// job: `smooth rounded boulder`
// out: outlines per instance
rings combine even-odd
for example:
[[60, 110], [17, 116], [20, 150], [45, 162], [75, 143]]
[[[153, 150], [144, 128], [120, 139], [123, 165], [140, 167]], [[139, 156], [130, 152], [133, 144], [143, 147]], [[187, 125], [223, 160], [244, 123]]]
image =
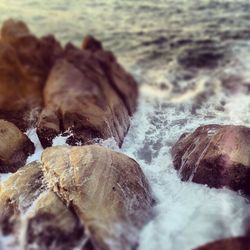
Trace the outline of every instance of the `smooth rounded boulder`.
[[110, 250], [111, 249], [134, 249], [138, 242], [139, 232], [142, 227], [152, 217], [152, 208], [153, 198], [148, 183], [139, 166], [134, 160], [122, 154], [97, 145], [76, 147], [62, 146], [48, 148], [43, 152], [42, 159], [42, 168], [49, 187], [71, 207], [79, 218], [84, 227], [94, 249]]
[[27, 136], [20, 131], [15, 125], [9, 122], [4, 120], [0, 120], [0, 173], [15, 172], [19, 168], [25, 165], [27, 157], [33, 153], [35, 149], [34, 145]]
[[171, 152], [173, 160], [174, 166], [179, 172], [182, 180], [187, 181], [192, 181], [198, 183], [205, 184], [211, 187], [219, 188], [225, 186], [237, 191], [241, 190], [247, 194], [250, 194], [250, 128], [242, 126], [224, 125], [206, 125], [198, 128], [192, 133], [183, 134], [173, 147]]

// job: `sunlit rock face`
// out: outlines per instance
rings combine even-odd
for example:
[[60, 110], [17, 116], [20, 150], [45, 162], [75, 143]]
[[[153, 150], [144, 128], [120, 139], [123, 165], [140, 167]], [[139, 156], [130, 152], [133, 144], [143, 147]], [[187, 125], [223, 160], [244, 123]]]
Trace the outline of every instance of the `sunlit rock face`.
[[181, 178], [185, 181], [189, 180], [197, 183], [206, 184], [211, 187], [219, 188], [223, 186], [227, 186], [234, 190], [242, 190], [248, 194], [250, 190], [250, 186], [249, 182], [250, 178], [250, 146], [250, 129], [244, 126], [220, 125], [207, 125], [198, 128], [192, 134], [183, 134], [172, 149], [172, 155], [175, 168], [179, 171]]
[[33, 162], [21, 168], [0, 185], [0, 237], [14, 237], [13, 246], [20, 247], [29, 250], [41, 249], [48, 250], [91, 249], [114, 250], [118, 249], [131, 250], [137, 246], [140, 230], [151, 217], [153, 200], [148, 183], [139, 166], [135, 161], [124, 155], [96, 145], [75, 147], [66, 146], [50, 147], [44, 151], [41, 162]]
[[34, 201], [40, 194], [44, 188], [42, 182], [43, 176], [41, 168], [41, 164], [37, 162], [34, 162], [20, 169], [13, 175], [0, 185], [0, 227], [2, 235], [7, 235], [12, 234], [19, 230], [21, 226], [21, 214], [24, 214], [33, 203]]
[[30, 127], [35, 125], [36, 122], [43, 103], [42, 96], [42, 89], [51, 67], [56, 59], [62, 51], [59, 43], [51, 36], [44, 37], [39, 39], [34, 36], [23, 22], [11, 20], [4, 22], [1, 29], [0, 48], [0, 117], [14, 123], [23, 131]]
[[225, 239], [210, 243], [200, 247], [199, 247], [194, 250], [249, 250], [250, 248], [250, 238], [244, 237], [237, 237], [233, 238]]
[[84, 233], [83, 228], [80, 224], [76, 216], [67, 208], [56, 194], [48, 190], [44, 182], [41, 164], [37, 162], [34, 162], [22, 168], [13, 175], [5, 182], [1, 184], [0, 195], [0, 228], [2, 235], [7, 236], [13, 235], [16, 239], [16, 243], [24, 247], [28, 250], [40, 249], [49, 250], [56, 249], [60, 250], [73, 249], [84, 237]]
[[15, 172], [19, 168], [25, 165], [26, 160], [28, 156], [34, 153], [35, 148], [33, 144], [28, 137], [19, 130], [15, 125], [10, 122], [4, 120], [0, 120], [0, 173]]
[[139, 166], [135, 161], [124, 155], [96, 145], [91, 146], [73, 147], [62, 146], [49, 148], [45, 150], [42, 156], [42, 165], [45, 177], [48, 183], [49, 187], [71, 207], [72, 207], [84, 226], [94, 248], [95, 249], [132, 249], [136, 246], [139, 231], [152, 215], [152, 196], [146, 179]]

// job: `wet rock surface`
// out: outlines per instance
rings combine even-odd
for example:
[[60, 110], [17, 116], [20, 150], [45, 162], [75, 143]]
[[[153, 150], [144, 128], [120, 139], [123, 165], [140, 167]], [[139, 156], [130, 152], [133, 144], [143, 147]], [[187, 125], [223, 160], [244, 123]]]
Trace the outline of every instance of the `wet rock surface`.
[[7, 236], [14, 235], [18, 243], [23, 245], [28, 250], [33, 250], [35, 249], [48, 250], [56, 249], [61, 250], [72, 249], [84, 238], [84, 232], [83, 228], [79, 223], [77, 218], [63, 203], [56, 194], [48, 190], [44, 181], [41, 165], [39, 162], [34, 162], [22, 168], [13, 175], [5, 182], [0, 185], [0, 199], [1, 203], [0, 208], [0, 230], [2, 235]]
[[11, 236], [15, 238], [15, 244], [24, 246], [28, 250], [41, 250], [100, 249], [107, 250], [126, 249], [130, 250], [137, 246], [140, 231], [152, 216], [152, 209], [153, 199], [149, 185], [138, 164], [130, 158], [122, 154], [97, 145], [75, 147], [65, 146], [51, 147], [45, 150], [42, 157], [42, 162], [33, 162], [21, 168], [0, 185], [0, 234], [4, 237]]
[[250, 248], [250, 239], [246, 237], [237, 237], [233, 238], [225, 239], [217, 241], [216, 241], [194, 249], [195, 250], [249, 250]]
[[37, 162], [34, 162], [18, 170], [15, 174], [10, 177], [4, 182], [0, 184], [0, 228], [3, 235], [7, 235], [15, 233], [17, 229], [21, 227], [21, 214], [26, 212], [28, 208], [32, 205], [34, 200], [38, 197], [43, 190], [44, 189], [42, 179], [43, 181], [43, 176], [41, 168], [41, 164]]
[[34, 153], [35, 148], [33, 144], [28, 137], [24, 134], [13, 124], [4, 120], [0, 120], [0, 173], [15, 172], [19, 168], [25, 165], [28, 156]]
[[250, 128], [242, 126], [224, 125], [206, 125], [196, 129], [193, 133], [188, 134], [183, 134], [173, 147], [172, 150], [172, 155], [174, 166], [179, 172], [182, 180], [187, 181], [189, 180], [197, 183], [206, 184], [209, 186], [218, 188], [226, 186], [234, 190], [242, 190], [249, 195], [250, 188], [249, 184], [250, 172], [250, 163], [249, 159], [250, 147]]
[[84, 225], [86, 230], [95, 249], [133, 249], [136, 245], [138, 238], [138, 232], [149, 219], [152, 215], [152, 203], [153, 201], [149, 186], [138, 164], [133, 160], [124, 155], [97, 145], [77, 147], [68, 147], [62, 146], [49, 148], [44, 151], [42, 158], [43, 170], [49, 186], [60, 197], [68, 204], [72, 207]]
[[89, 144], [92, 140], [97, 138], [106, 139], [113, 136], [120, 146], [121, 145], [130, 125], [129, 117], [135, 112], [138, 93], [136, 81], [120, 66], [112, 52], [103, 49], [101, 42], [88, 35], [83, 42], [82, 50], [69, 43], [63, 48], [57, 40], [51, 35], [39, 39], [31, 33], [25, 23], [11, 19], [4, 22], [1, 30], [0, 49], [0, 118], [13, 122], [19, 128], [24, 131], [31, 127], [37, 127], [40, 140], [44, 147], [51, 146], [53, 138], [60, 133], [71, 130], [73, 136], [68, 140], [68, 144]]
[[62, 51], [60, 45], [53, 36], [49, 36], [39, 39], [32, 34], [23, 22], [10, 19], [3, 23], [1, 30], [0, 49], [0, 117], [14, 123], [23, 131], [27, 130], [30, 127], [35, 125], [43, 103], [42, 94], [43, 85], [54, 62]]

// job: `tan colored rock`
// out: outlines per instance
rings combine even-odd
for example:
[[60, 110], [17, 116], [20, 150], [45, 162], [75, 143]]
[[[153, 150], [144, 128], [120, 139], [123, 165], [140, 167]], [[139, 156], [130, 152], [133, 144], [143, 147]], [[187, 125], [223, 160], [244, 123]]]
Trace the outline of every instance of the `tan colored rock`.
[[229, 187], [234, 190], [242, 190], [246, 193], [249, 193], [250, 189], [250, 137], [250, 128], [242, 126], [224, 125], [208, 125], [200, 127], [190, 134], [183, 134], [172, 149], [172, 155], [175, 168], [179, 170], [182, 180], [190, 180], [197, 183], [206, 184], [211, 187], [219, 188], [225, 186]]
[[42, 249], [40, 250], [69, 250], [80, 244], [84, 239], [84, 231], [76, 216], [67, 208], [56, 194], [51, 191], [47, 190], [46, 184], [43, 179], [43, 174], [41, 170], [41, 164], [37, 162], [34, 162], [18, 170], [15, 174], [8, 178], [5, 182], [1, 183], [0, 190], [0, 230], [2, 234], [6, 236], [11, 235], [15, 237], [17, 246], [23, 245], [26, 250]]
[[66, 49], [66, 59], [59, 60], [54, 67], [50, 74], [44, 90], [44, 101], [45, 107], [40, 117], [38, 125], [38, 134], [43, 146], [51, 146], [53, 138], [60, 133], [71, 130], [73, 135], [69, 138], [67, 142], [72, 145], [79, 143], [84, 144], [88, 144], [93, 143], [93, 140], [98, 138], [105, 139], [113, 137], [120, 146], [129, 128], [130, 121], [127, 109], [122, 100], [110, 84], [97, 60], [92, 57], [89, 53], [81, 51], [69, 45]]
[[97, 145], [74, 147], [68, 147], [64, 146], [47, 148], [42, 155], [42, 160], [44, 175], [50, 188], [62, 198], [68, 205], [72, 207], [80, 219], [86, 230], [86, 234], [90, 237], [94, 249], [133, 249], [136, 245], [138, 238], [138, 232], [148, 220], [152, 214], [152, 196], [146, 179], [139, 166], [135, 161], [124, 155]]
[[[26, 247], [27, 250], [31, 250], [34, 249], [34, 245], [39, 247], [39, 249], [50, 250], [68, 250], [73, 249], [81, 243], [84, 239], [84, 230], [80, 223], [78, 222], [78, 218], [66, 207], [60, 199], [54, 192], [50, 191], [46, 191], [40, 195], [34, 203], [33, 208], [28, 211], [26, 215], [27, 225], [25, 241]], [[87, 238], [85, 237], [85, 238], [87, 242]]]
[[235, 238], [231, 238], [219, 240], [211, 243], [209, 243], [203, 246], [199, 247], [193, 250], [250, 250], [250, 238], [244, 237], [233, 237]]
[[43, 175], [41, 169], [41, 164], [37, 162], [34, 162], [18, 170], [15, 174], [11, 176], [5, 181], [0, 184], [0, 228], [3, 235], [13, 234], [21, 224], [20, 215], [21, 213], [25, 213], [30, 206], [32, 205], [33, 201], [37, 198], [44, 188], [42, 183]]
[[0, 49], [0, 118], [5, 119], [14, 123], [23, 131], [36, 123], [38, 116], [43, 104], [42, 95], [42, 90], [49, 72], [55, 60], [59, 57], [62, 52], [60, 45], [52, 36], [49, 36], [39, 39], [32, 35], [26, 25], [22, 22], [10, 19], [4, 22], [1, 30]]
[[25, 165], [26, 160], [29, 155], [33, 153], [35, 149], [33, 144], [28, 137], [24, 134], [13, 124], [4, 120], [0, 120], [0, 173], [15, 172], [19, 168]]
[[91, 51], [95, 59], [99, 61], [104, 73], [108, 79], [110, 84], [116, 91], [122, 100], [124, 104], [127, 108], [130, 116], [135, 112], [138, 94], [137, 84], [133, 77], [122, 68], [111, 51], [104, 50], [100, 41], [96, 40], [93, 36], [86, 36], [84, 40], [82, 45], [82, 49], [85, 50]]

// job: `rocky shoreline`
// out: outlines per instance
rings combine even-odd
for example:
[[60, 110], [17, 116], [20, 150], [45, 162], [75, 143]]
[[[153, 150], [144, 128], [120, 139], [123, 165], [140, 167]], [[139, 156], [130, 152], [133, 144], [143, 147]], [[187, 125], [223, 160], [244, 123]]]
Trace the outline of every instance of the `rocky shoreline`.
[[[98, 139], [107, 139], [113, 137], [117, 144], [121, 147], [130, 125], [130, 118], [136, 110], [138, 87], [134, 78], [120, 66], [112, 52], [105, 50], [100, 42], [91, 36], [86, 36], [80, 49], [68, 42], [64, 47], [51, 35], [39, 39], [31, 33], [25, 23], [8, 19], [1, 28], [0, 51], [0, 173], [13, 173], [8, 179], [0, 184], [0, 231], [2, 236], [13, 236], [16, 245], [28, 250], [65, 249], [87, 249], [116, 250], [137, 249], [140, 231], [153, 217], [154, 198], [149, 183], [137, 162], [125, 155], [95, 144]], [[250, 128], [240, 126], [211, 124], [197, 128], [193, 133], [183, 134], [172, 148], [173, 164], [183, 181], [191, 181], [217, 188], [226, 187], [239, 192], [247, 198], [250, 192], [250, 161], [248, 156], [250, 149]], [[231, 249], [238, 250], [249, 249], [249, 229], [246, 221], [246, 236], [222, 240], [196, 249]], [[40, 160], [26, 165], [27, 158], [34, 153], [35, 147], [24, 133], [31, 127], [35, 128], [44, 150]], [[53, 147], [53, 139], [60, 134], [68, 134], [67, 141], [68, 145]]]

